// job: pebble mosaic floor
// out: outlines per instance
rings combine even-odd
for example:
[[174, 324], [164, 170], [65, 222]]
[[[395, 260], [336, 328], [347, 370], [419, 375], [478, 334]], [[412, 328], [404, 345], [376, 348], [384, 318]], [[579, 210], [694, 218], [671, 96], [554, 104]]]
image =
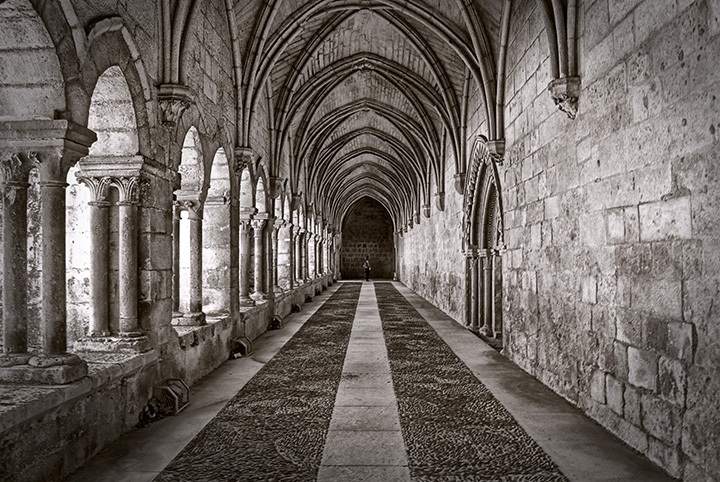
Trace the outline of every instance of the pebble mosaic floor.
[[[282, 348], [187, 446], [155, 480], [161, 482], [176, 481], [315, 481], [320, 465], [360, 291], [361, 283], [344, 283]], [[437, 482], [466, 481], [567, 481], [552, 461], [470, 371], [391, 283], [375, 283], [375, 287], [412, 480]]]
[[316, 478], [332, 413], [360, 291], [361, 283], [346, 283], [337, 290], [281, 349], [189, 444], [155, 480], [160, 482], [171, 481], [312, 481]]
[[391, 283], [376, 283], [375, 287], [398, 406], [401, 427], [407, 451], [411, 476], [416, 481], [567, 481], [552, 461], [518, 424], [510, 414], [460, 360], [430, 326]]

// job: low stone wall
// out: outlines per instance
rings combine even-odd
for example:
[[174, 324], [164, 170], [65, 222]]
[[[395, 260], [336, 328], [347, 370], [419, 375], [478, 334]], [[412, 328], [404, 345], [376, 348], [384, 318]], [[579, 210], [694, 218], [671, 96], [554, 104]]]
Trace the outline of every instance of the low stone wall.
[[292, 304], [303, 305], [308, 295], [314, 298], [315, 294], [333, 283], [333, 276], [329, 274], [305, 284], [292, 291], [276, 295], [275, 299], [245, 310], [235, 316], [208, 317], [206, 326], [172, 327], [177, 336], [164, 346], [140, 354], [100, 353], [78, 353], [89, 365], [89, 375], [76, 382], [61, 386], [0, 385], [0, 481], [59, 480], [73, 472], [110, 443], [137, 426], [141, 414], [153, 395], [153, 388], [168, 378], [181, 378], [190, 386], [228, 359], [233, 348], [232, 339], [241, 335], [252, 341], [267, 331], [272, 316], [276, 314], [284, 318], [291, 312]]

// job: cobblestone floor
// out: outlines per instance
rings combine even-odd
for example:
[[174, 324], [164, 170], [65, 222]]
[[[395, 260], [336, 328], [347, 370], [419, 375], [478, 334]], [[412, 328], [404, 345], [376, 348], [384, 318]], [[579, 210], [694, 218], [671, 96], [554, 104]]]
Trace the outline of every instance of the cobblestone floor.
[[155, 480], [160, 481], [308, 481], [315, 480], [320, 463], [360, 291], [361, 283], [346, 283], [303, 325], [297, 333], [190, 443]]
[[563, 481], [567, 480], [543, 451], [518, 424], [507, 411], [461, 361], [391, 283], [376, 283], [375, 287], [398, 405], [398, 411], [412, 478], [417, 481]]

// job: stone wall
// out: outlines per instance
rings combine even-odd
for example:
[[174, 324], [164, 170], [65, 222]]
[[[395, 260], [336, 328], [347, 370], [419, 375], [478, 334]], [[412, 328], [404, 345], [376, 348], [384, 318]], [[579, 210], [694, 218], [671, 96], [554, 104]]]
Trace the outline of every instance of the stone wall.
[[506, 352], [510, 358], [675, 476], [691, 480], [720, 479], [720, 452], [718, 406], [720, 388], [717, 299], [718, 291], [719, 213], [716, 196], [720, 174], [718, 168], [719, 72], [718, 2], [628, 1], [581, 2], [584, 24], [580, 46], [582, 88], [579, 113], [574, 121], [554, 109], [545, 86], [550, 80], [546, 53], [544, 23], [535, 2], [515, 2], [508, 57], [506, 165], [503, 171], [507, 252], [504, 265]]
[[348, 213], [343, 224], [343, 238], [341, 260], [341, 270], [343, 279], [359, 279], [365, 276], [363, 265], [366, 256], [370, 257], [371, 277], [375, 279], [392, 279], [394, 271], [395, 263], [393, 232], [393, 223], [387, 211], [376, 201], [366, 198], [359, 201]]

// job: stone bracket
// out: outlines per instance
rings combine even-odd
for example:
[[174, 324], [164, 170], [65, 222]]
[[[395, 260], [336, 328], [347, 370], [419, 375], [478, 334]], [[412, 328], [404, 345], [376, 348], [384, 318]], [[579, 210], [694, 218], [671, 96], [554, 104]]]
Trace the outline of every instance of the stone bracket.
[[280, 195], [282, 191], [284, 179], [283, 178], [271, 176], [269, 179], [269, 193], [272, 199], [277, 199]]
[[457, 193], [463, 195], [464, 193], [466, 177], [466, 173], [462, 172], [464, 173], [459, 173], [454, 175], [454, 187]]
[[194, 91], [188, 87], [180, 84], [161, 84], [158, 89], [158, 100], [162, 117], [161, 120], [164, 126], [173, 127], [178, 124], [184, 112], [194, 104], [196, 96]]
[[580, 77], [563, 77], [565, 78], [555, 79], [548, 84], [548, 89], [555, 104], [563, 112], [565, 112], [570, 119], [575, 119], [578, 109], [578, 102], [581, 89], [581, 82]]
[[444, 211], [445, 207], [445, 192], [439, 192], [435, 193], [435, 202], [436, 208], [440, 211]]
[[250, 167], [254, 168], [256, 164], [260, 158], [260, 156], [255, 150], [250, 147], [244, 146], [246, 147], [236, 147], [234, 151], [235, 158], [236, 162], [236, 173], [240, 175], [245, 167]]

